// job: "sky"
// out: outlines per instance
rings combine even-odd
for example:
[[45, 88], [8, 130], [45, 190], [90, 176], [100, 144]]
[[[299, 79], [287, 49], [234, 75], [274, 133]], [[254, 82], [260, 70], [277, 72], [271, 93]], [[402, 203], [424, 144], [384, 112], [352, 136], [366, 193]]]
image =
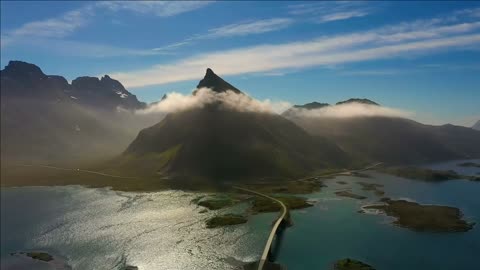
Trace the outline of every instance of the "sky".
[[54, 1], [1, 1], [1, 61], [2, 69], [11, 60], [21, 60], [36, 64], [47, 74], [65, 76], [69, 81], [80, 76], [100, 76], [107, 74], [118, 80], [142, 101], [150, 102], [158, 100], [166, 93], [188, 94], [194, 89], [208, 67], [237, 87], [257, 99], [294, 104], [302, 104], [313, 101], [333, 103], [353, 97], [368, 98], [388, 107], [409, 111], [413, 119], [427, 124], [453, 124], [470, 126], [480, 119], [480, 2], [469, 1], [383, 2], [378, 1], [326, 2], [273, 1], [253, 2], [228, 1], [172, 2], [123, 1], [119, 2]]

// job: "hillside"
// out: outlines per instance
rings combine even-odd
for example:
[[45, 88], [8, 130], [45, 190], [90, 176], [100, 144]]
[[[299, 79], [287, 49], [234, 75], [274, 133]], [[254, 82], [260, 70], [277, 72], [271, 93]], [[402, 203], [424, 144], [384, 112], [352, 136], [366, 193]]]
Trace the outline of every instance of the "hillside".
[[[314, 135], [323, 136], [333, 141], [346, 152], [357, 158], [392, 163], [413, 163], [439, 161], [465, 158], [480, 157], [480, 132], [468, 128], [450, 125], [437, 126], [425, 125], [405, 118], [380, 116], [336, 118], [330, 117], [307, 117], [301, 115], [283, 114], [288, 118]], [[379, 106], [376, 102], [369, 101], [374, 106]], [[336, 104], [344, 104], [343, 101]]]
[[142, 108], [146, 105], [140, 102], [117, 81], [105, 76], [100, 79], [92, 77], [83, 77], [73, 80], [71, 85], [62, 76], [45, 75], [41, 69], [33, 64], [17, 61], [11, 61], [1, 72], [1, 137], [2, 159], [5, 163], [73, 163], [83, 160], [110, 157], [121, 152], [145, 124], [132, 112], [137, 109]]
[[[140, 132], [121, 157], [115, 160], [115, 167], [138, 173], [159, 174], [163, 177], [171, 177], [180, 179], [222, 181], [250, 180], [262, 178], [288, 179], [302, 176], [317, 169], [346, 166], [349, 158], [335, 145], [324, 139], [313, 137], [290, 121], [274, 113], [242, 112], [225, 108], [216, 102], [200, 109], [192, 109], [169, 114], [161, 122]], [[231, 86], [208, 69], [205, 77], [198, 86], [214, 89], [217, 94], [229, 90]], [[244, 95], [238, 88], [235, 92], [240, 95]]]

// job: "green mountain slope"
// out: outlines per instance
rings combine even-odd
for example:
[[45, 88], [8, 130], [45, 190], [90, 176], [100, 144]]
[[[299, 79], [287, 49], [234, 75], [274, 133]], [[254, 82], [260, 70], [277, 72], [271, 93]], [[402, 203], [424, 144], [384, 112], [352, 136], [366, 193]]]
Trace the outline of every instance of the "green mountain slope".
[[285, 116], [312, 134], [326, 137], [337, 144], [346, 152], [359, 159], [395, 163], [409, 163], [428, 162], [467, 158], [480, 157], [480, 132], [469, 128], [450, 125], [437, 126], [425, 125], [405, 118], [385, 117], [360, 117], [340, 118], [318, 117], [307, 117], [289, 114]]
[[[169, 114], [159, 123], [149, 128], [142, 130], [121, 157], [115, 161], [118, 168], [137, 173], [157, 174], [182, 179], [200, 179], [210, 181], [226, 181], [249, 180], [261, 178], [289, 179], [302, 176], [321, 168], [338, 167], [347, 166], [348, 157], [334, 144], [325, 139], [313, 137], [292, 122], [278, 115], [270, 113], [242, 112], [227, 109], [216, 102], [201, 109], [193, 109]], [[209, 70], [202, 82], [212, 82], [201, 86], [212, 88], [218, 93], [230, 89], [228, 85], [215, 83], [224, 82], [209, 76], [219, 77]], [[237, 88], [238, 94], [243, 94]]]

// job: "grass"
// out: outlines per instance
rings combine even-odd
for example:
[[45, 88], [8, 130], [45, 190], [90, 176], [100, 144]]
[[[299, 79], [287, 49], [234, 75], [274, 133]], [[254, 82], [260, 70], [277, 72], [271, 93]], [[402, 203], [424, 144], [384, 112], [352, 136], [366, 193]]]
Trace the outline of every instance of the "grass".
[[239, 200], [232, 197], [233, 196], [225, 195], [216, 195], [207, 198], [203, 198], [197, 201], [196, 203], [200, 206], [206, 207], [210, 210], [216, 210], [227, 207], [231, 206], [239, 202]]
[[366, 199], [367, 197], [355, 194], [348, 191], [338, 191], [334, 193], [338, 196], [339, 196], [351, 198], [361, 200]]
[[25, 254], [27, 255], [27, 256], [32, 258], [33, 259], [39, 260], [43, 261], [48, 262], [52, 260], [53, 260], [53, 258], [50, 254], [43, 252], [29, 252]]
[[249, 220], [245, 217], [240, 215], [232, 214], [224, 214], [226, 215], [221, 215], [213, 217], [207, 220], [206, 223], [207, 228], [215, 228], [219, 227], [236, 225], [245, 223]]
[[356, 183], [362, 186], [362, 190], [368, 191], [372, 191], [378, 196], [382, 196], [386, 193], [381, 189], [379, 189], [385, 185], [373, 183], [359, 182]]
[[[260, 197], [255, 197], [252, 203], [252, 207], [251, 208], [252, 212], [256, 213], [273, 212], [277, 212], [281, 210], [281, 206], [276, 202], [272, 200], [266, 198]], [[277, 199], [283, 202], [289, 210], [300, 209], [309, 207], [314, 206], [310, 203], [308, 203], [306, 198], [290, 196], [273, 196]]]
[[389, 216], [397, 217], [397, 220], [393, 223], [399, 226], [409, 228], [416, 231], [441, 232], [463, 232], [471, 230], [475, 223], [468, 223], [462, 219], [463, 215], [459, 209], [453, 207], [433, 205], [421, 205], [417, 203], [403, 200], [396, 200], [384, 199], [385, 205], [380, 205], [364, 206], [368, 209], [378, 209], [384, 211]]
[[457, 164], [457, 166], [466, 167], [475, 167], [480, 168], [480, 164], [479, 163], [469, 162], [465, 162]]
[[322, 181], [314, 178], [308, 180], [286, 181], [266, 182], [264, 183], [250, 184], [244, 186], [249, 189], [255, 190], [262, 193], [266, 193], [295, 194], [308, 194], [320, 191], [324, 185]]
[[411, 167], [392, 167], [388, 168], [384, 168], [379, 170], [381, 172], [405, 178], [412, 179], [427, 181], [443, 181], [457, 179], [462, 179], [463, 177], [452, 170], [448, 170], [444, 171], [440, 170], [435, 170], [423, 168]]

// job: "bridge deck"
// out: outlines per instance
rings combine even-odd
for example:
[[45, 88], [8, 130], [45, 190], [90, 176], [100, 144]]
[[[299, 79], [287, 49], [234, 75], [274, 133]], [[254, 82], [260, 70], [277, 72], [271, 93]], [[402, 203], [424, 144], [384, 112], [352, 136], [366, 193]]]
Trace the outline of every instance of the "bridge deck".
[[243, 188], [238, 187], [234, 187], [237, 189], [252, 193], [257, 195], [274, 201], [278, 203], [282, 208], [282, 213], [276, 221], [273, 227], [269, 236], [263, 252], [258, 266], [258, 270], [263, 270], [266, 260], [267, 262], [269, 252], [274, 238], [277, 231], [281, 223], [285, 218], [287, 214], [287, 208], [284, 203], [270, 196], [251, 190]]

